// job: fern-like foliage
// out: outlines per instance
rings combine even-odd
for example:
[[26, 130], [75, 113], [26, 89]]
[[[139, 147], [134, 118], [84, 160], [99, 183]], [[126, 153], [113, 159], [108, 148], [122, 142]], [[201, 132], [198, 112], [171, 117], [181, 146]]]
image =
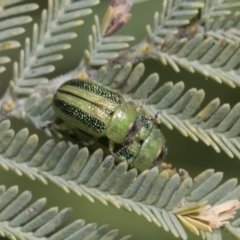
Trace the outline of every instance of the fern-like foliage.
[[60, 52], [71, 48], [71, 44], [67, 43], [78, 35], [74, 32], [69, 32], [69, 30], [85, 23], [81, 19], [81, 18], [92, 13], [91, 7], [98, 4], [100, 0], [80, 1], [69, 3], [69, 1], [49, 0], [48, 3], [48, 9], [42, 11], [40, 27], [37, 23], [33, 25], [33, 36], [31, 41], [30, 38], [26, 38], [25, 45], [25, 49], [20, 51], [20, 58], [19, 63], [15, 62], [13, 72], [14, 72], [13, 79], [11, 83], [11, 91], [18, 95], [27, 95], [33, 92], [32, 87], [41, 84], [48, 82], [48, 78], [42, 76], [49, 74], [55, 70], [53, 63], [63, 59], [63, 55], [58, 52]]
[[221, 0], [216, 0], [210, 1], [212, 0], [206, 0], [204, 4], [203, 13], [203, 19], [211, 19], [224, 18], [232, 13], [232, 10], [236, 11], [240, 6], [240, 5], [237, 1]]
[[[144, 98], [144, 96], [149, 95], [145, 106], [153, 116], [154, 115], [161, 111], [162, 117], [162, 122], [170, 129], [176, 128], [185, 136], [189, 136], [195, 141], [202, 140], [205, 144], [214, 148], [216, 152], [220, 152], [221, 148], [228, 156], [232, 158], [235, 156], [240, 159], [240, 144], [239, 140], [240, 128], [240, 104], [238, 103], [231, 109], [228, 103], [220, 106], [220, 99], [214, 99], [200, 111], [199, 108], [204, 99], [205, 95], [203, 90], [190, 89], [185, 93], [183, 95], [184, 87], [184, 83], [182, 82], [176, 83], [175, 85], [171, 82], [167, 82], [163, 85], [157, 88], [159, 78], [157, 74], [153, 74], [144, 80], [142, 84], [138, 84], [144, 71], [144, 67], [143, 64], [138, 64], [133, 70], [130, 63], [127, 63], [116, 75], [116, 68], [113, 68], [112, 73], [107, 73], [106, 69], [98, 72], [99, 77], [97, 79], [101, 78], [102, 84], [106, 84], [115, 89], [123, 86], [122, 92], [126, 94], [125, 96], [136, 101]], [[101, 75], [105, 71], [105, 77]], [[108, 77], [112, 75], [112, 79]], [[132, 89], [134, 89], [134, 93], [132, 93]]]
[[[126, 99], [133, 100], [141, 104], [142, 99], [147, 95], [149, 96], [146, 102], [145, 108], [149, 111], [151, 115], [155, 115], [161, 111], [162, 123], [170, 129], [176, 128], [179, 131], [186, 137], [190, 137], [197, 142], [201, 139], [207, 146], [211, 146], [218, 154], [222, 149], [231, 159], [235, 156], [240, 160], [240, 142], [239, 138], [240, 130], [240, 103], [238, 103], [231, 109], [229, 104], [220, 105], [220, 101], [217, 97], [200, 110], [200, 106], [204, 99], [205, 93], [202, 89], [198, 90], [194, 88], [189, 90], [184, 93], [185, 86], [183, 82], [179, 82], [175, 84], [171, 82], [167, 82], [158, 87], [159, 77], [156, 73], [149, 76], [141, 83], [143, 73], [145, 68], [142, 62], [134, 67], [130, 62], [121, 67], [118, 65], [108, 70], [103, 66], [95, 75], [95, 80], [99, 83], [121, 91], [124, 95]], [[52, 93], [41, 99], [38, 95], [34, 94], [26, 100], [22, 114], [38, 128], [46, 126], [49, 122], [53, 121], [55, 115], [51, 107]], [[61, 137], [62, 135], [57, 133], [54, 129], [44, 128], [47, 135], [51, 136], [50, 130], [54, 132], [57, 136]]]
[[95, 66], [101, 66], [107, 64], [109, 60], [117, 58], [119, 55], [118, 53], [119, 51], [129, 47], [128, 41], [133, 41], [135, 37], [129, 36], [120, 36], [114, 37], [116, 36], [103, 37], [101, 31], [98, 17], [96, 15], [95, 17], [95, 24], [92, 28], [93, 35], [90, 35], [88, 40], [89, 44], [89, 50], [86, 50], [85, 53], [86, 61], [85, 63], [88, 67], [88, 65]]
[[[10, 127], [10, 121], [6, 120], [0, 123], [0, 136], [6, 140], [0, 146], [0, 165], [7, 170], [11, 169], [20, 175], [24, 174], [33, 180], [38, 179], [44, 183], [50, 181], [61, 187], [64, 191], [68, 192], [72, 190], [80, 196], [84, 196], [91, 201], [97, 199], [101, 202], [106, 205], [110, 203], [118, 208], [124, 208], [129, 211], [133, 211], [160, 227], [162, 226], [166, 231], [171, 231], [175, 236], [183, 239], [187, 239], [186, 233], [182, 226], [182, 223], [191, 231], [198, 235], [201, 233], [204, 238], [208, 235], [213, 234], [217, 239], [221, 239], [221, 234], [219, 229], [215, 229], [203, 221], [199, 220], [194, 220], [194, 214], [203, 212], [208, 215], [210, 223], [212, 214], [210, 206], [221, 206], [222, 203], [232, 199], [240, 199], [239, 190], [236, 179], [232, 179], [224, 183], [220, 184], [223, 174], [208, 170], [202, 173], [193, 180], [183, 171], [180, 175], [171, 171], [165, 170], [159, 173], [156, 167], [150, 170], [145, 171], [137, 177], [137, 173], [136, 169], [127, 170], [127, 162], [123, 162], [114, 168], [114, 158], [110, 156], [104, 158], [102, 150], [97, 150], [91, 155], [86, 147], [79, 150], [76, 144], [68, 148], [65, 142], [60, 142], [56, 144], [53, 140], [49, 140], [43, 144], [33, 156], [32, 155], [35, 150], [38, 146], [38, 139], [37, 135], [29, 135], [27, 128], [20, 130], [16, 135]], [[233, 211], [240, 203], [236, 201], [231, 207], [222, 209], [214, 222], [218, 227], [224, 225], [220, 217], [222, 212]]]
[[[30, 191], [25, 191], [20, 194], [18, 192], [18, 187], [14, 186], [7, 189], [3, 186], [0, 186], [0, 232], [1, 236], [7, 237], [11, 239], [32, 239], [30, 240], [38, 239], [61, 240], [78, 240], [80, 237], [87, 236], [92, 239], [96, 240], [103, 239], [101, 240], [115, 239], [118, 234], [118, 230], [108, 231], [108, 226], [104, 225], [99, 227], [95, 224], [91, 223], [86, 225], [84, 220], [77, 220], [64, 227], [62, 226], [70, 216], [72, 212], [71, 208], [66, 208], [59, 211], [57, 206], [44, 210], [43, 209], [46, 204], [46, 198], [39, 199], [30, 205], [29, 202], [31, 201], [32, 195]], [[121, 239], [124, 240], [131, 239], [130, 235]]]
[[[97, 0], [48, 0], [47, 10], [43, 8], [39, 23], [32, 24], [32, 36], [28, 36], [19, 54], [19, 61], [13, 63], [12, 78], [0, 102], [0, 166], [6, 170], [12, 170], [20, 176], [24, 175], [33, 180], [38, 180], [44, 184], [51, 182], [68, 193], [73, 190], [79, 197], [83, 196], [92, 202], [98, 200], [105, 205], [110, 205], [134, 212], [177, 237], [187, 239], [187, 229], [205, 239], [222, 240], [222, 229], [232, 234], [235, 239], [240, 239], [238, 210], [240, 206], [240, 191], [236, 178], [222, 181], [223, 173], [210, 169], [203, 172], [195, 178], [191, 178], [186, 170], [181, 169], [177, 171], [166, 164], [147, 170], [140, 174], [134, 169], [129, 169], [126, 161], [116, 165], [114, 156], [107, 156], [108, 148], [99, 142], [89, 148], [80, 145], [81, 139], [76, 139], [75, 132], [65, 133], [46, 127], [48, 123], [57, 120], [51, 105], [53, 95], [61, 84], [70, 79], [77, 78], [93, 81], [123, 95], [126, 101], [131, 101], [142, 106], [151, 116], [160, 115], [162, 123], [170, 129], [176, 129], [196, 142], [200, 140], [218, 152], [223, 151], [230, 157], [240, 158], [240, 105], [238, 101], [232, 109], [229, 104], [220, 104], [220, 98], [214, 99], [205, 106], [201, 106], [205, 96], [205, 90], [193, 88], [185, 90], [184, 82], [159, 82], [160, 76], [156, 73], [145, 75], [145, 65], [141, 62], [146, 58], [153, 58], [165, 65], [169, 64], [178, 73], [182, 67], [191, 72], [197, 72], [219, 83], [223, 82], [232, 87], [240, 86], [239, 82], [240, 64], [239, 50], [240, 2], [232, 0], [161, 0], [161, 13], [155, 13], [153, 26], [147, 25], [147, 37], [131, 47], [129, 42], [134, 40], [134, 32], [129, 36], [116, 32], [130, 20], [132, 5], [146, 0], [111, 0], [105, 14], [92, 16], [94, 23], [89, 39], [82, 29], [83, 17], [92, 14], [92, 8], [101, 2]], [[117, 231], [108, 231], [105, 226], [98, 228], [93, 224], [84, 225], [84, 221], [78, 220], [64, 228], [60, 226], [70, 213], [69, 208], [59, 212], [54, 208], [40, 212], [45, 203], [42, 199], [28, 206], [31, 196], [30, 192], [25, 192], [15, 199], [17, 192], [16, 186], [7, 190], [1, 187], [0, 194], [0, 234], [13, 239], [76, 239], [88, 235], [87, 239], [117, 239]], [[26, 15], [39, 7], [33, 0], [30, 4], [22, 0], [5, 0], [1, 2], [0, 19], [0, 51], [4, 50], [4, 55], [0, 55], [0, 73], [5, 70], [4, 64], [12, 60], [10, 52], [5, 50], [20, 46], [19, 40], [14, 38], [25, 31], [24, 25], [32, 21], [33, 16]], [[56, 70], [56, 61], [69, 61], [63, 58], [64, 51], [72, 47], [71, 42], [72, 38], [77, 38], [81, 44], [83, 39], [88, 40], [88, 48], [79, 59], [78, 68], [52, 79], [48, 75]], [[25, 128], [15, 132], [16, 126], [10, 127], [10, 120], [3, 120], [12, 117], [24, 120]], [[28, 130], [32, 124], [47, 135], [43, 141], [37, 134], [30, 135]], [[36, 206], [37, 211], [28, 211]]]
[[[232, 12], [228, 9], [235, 8], [240, 8], [240, 3], [236, 2], [220, 1], [207, 1], [205, 8], [202, 3], [185, 1], [164, 1], [161, 14], [155, 13], [153, 29], [148, 25], [148, 34], [151, 45], [154, 44], [151, 57], [158, 59], [165, 65], [169, 64], [175, 71], [180, 72], [179, 66], [193, 73], [198, 72], [205, 76], [214, 80], [219, 83], [223, 82], [232, 87], [240, 86], [239, 79], [239, 41], [237, 36], [239, 36], [239, 30], [237, 30], [238, 18], [239, 13], [235, 12], [235, 17], [230, 19], [226, 19], [225, 15], [229, 15]], [[190, 21], [192, 16], [198, 14], [196, 12], [203, 8], [202, 14], [197, 21]], [[232, 32], [235, 32], [236, 37], [233, 36]], [[183, 15], [185, 17], [179, 20]], [[231, 33], [227, 34], [229, 30]]]
[[240, 234], [239, 233], [240, 227], [239, 223], [240, 219], [239, 218], [235, 220], [232, 224], [225, 227], [226, 231], [227, 231], [231, 234], [237, 239], [238, 239], [240, 238]]
[[[32, 17], [25, 15], [21, 16], [17, 16], [15, 15], [21, 14], [25, 14], [28, 12], [36, 10], [39, 6], [35, 3], [28, 3], [22, 4], [20, 7], [18, 6], [13, 5], [20, 2], [24, 2], [21, 0], [17, 0], [19, 1], [14, 0], [16, 1], [4, 1], [0, 2], [1, 10], [0, 8], [0, 53], [7, 50], [20, 47], [20, 43], [18, 41], [12, 40], [10, 39], [25, 32], [25, 30], [22, 25], [23, 25], [32, 21]], [[0, 54], [0, 73], [4, 71], [6, 69], [3, 65], [10, 62], [12, 60], [7, 56], [1, 56]], [[5, 20], [1, 20], [1, 19], [5, 19], [3, 18], [8, 18]]]

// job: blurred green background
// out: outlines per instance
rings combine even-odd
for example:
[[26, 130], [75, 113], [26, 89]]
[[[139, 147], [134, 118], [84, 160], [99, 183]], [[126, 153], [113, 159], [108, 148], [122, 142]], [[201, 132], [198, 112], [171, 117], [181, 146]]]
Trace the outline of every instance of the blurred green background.
[[[151, 223], [149, 223], [142, 217], [124, 210], [120, 210], [110, 206], [107, 207], [98, 202], [91, 203], [83, 197], [80, 198], [73, 193], [67, 194], [60, 189], [55, 187], [50, 183], [46, 186], [39, 182], [35, 182], [31, 181], [24, 176], [20, 177], [12, 172], [7, 172], [0, 167], [1, 183], [9, 187], [17, 184], [20, 188], [20, 191], [29, 190], [33, 191], [33, 199], [35, 199], [47, 196], [48, 202], [48, 208], [57, 205], [60, 209], [71, 206], [74, 212], [69, 220], [69, 223], [78, 218], [85, 219], [87, 223], [92, 222], [97, 222], [99, 226], [104, 224], [108, 224], [110, 229], [120, 229], [120, 236], [133, 235], [133, 240], [152, 239], [150, 240], [165, 239], [171, 240], [176, 239], [172, 234], [167, 232]], [[189, 138], [185, 138], [176, 130], [171, 131], [163, 126], [162, 129], [167, 140], [167, 144], [169, 151], [166, 161], [170, 163], [178, 169], [181, 168], [186, 169], [192, 177], [207, 169], [212, 168], [218, 171], [224, 172], [224, 180], [231, 178], [239, 178], [239, 171], [240, 163], [238, 159], [231, 159], [224, 153], [216, 154], [212, 148], [206, 146], [201, 142], [194, 142]], [[219, 97], [222, 103], [228, 103], [232, 106], [240, 101], [239, 88], [232, 89], [225, 85], [219, 84], [198, 74], [192, 74], [181, 69], [181, 73], [176, 73], [168, 66], [163, 66], [158, 62], [147, 59], [145, 77], [154, 72], [160, 73], [160, 83], [171, 81], [175, 83], [179, 81], [184, 81], [187, 90], [191, 88], [204, 89], [206, 93], [206, 98], [202, 105], [204, 106], [213, 99]], [[79, 33], [78, 38], [71, 41], [72, 49], [63, 52], [65, 59], [56, 63], [56, 71], [50, 74], [49, 77], [53, 77], [66, 72], [76, 67], [82, 56], [83, 50], [87, 48], [87, 40], [93, 24], [93, 16], [97, 13], [101, 19], [110, 1], [104, 0], [98, 6], [93, 7], [94, 13], [84, 18], [85, 24], [75, 30]], [[162, 1], [158, 0], [151, 0], [140, 4], [134, 5], [132, 12], [133, 16], [131, 20], [118, 34], [123, 34], [134, 35], [137, 42], [145, 37], [146, 32], [145, 27], [153, 22], [153, 15], [156, 11], [160, 11]], [[15, 49], [7, 52], [12, 58], [12, 62], [6, 65], [8, 70], [1, 74], [1, 81], [0, 94], [2, 95], [6, 89], [11, 78], [12, 63], [18, 60], [19, 56], [19, 49]], [[12, 126], [17, 133], [17, 130], [27, 126], [31, 133], [37, 133], [43, 143], [47, 138], [40, 130], [36, 130], [32, 125], [16, 119], [12, 119]], [[38, 22], [41, 10], [47, 6], [47, 0], [35, 1], [40, 5], [40, 9], [29, 14], [34, 18], [34, 22]], [[32, 22], [26, 25], [27, 32], [18, 37], [22, 43], [27, 36], [31, 36], [32, 28]], [[230, 235], [223, 233], [223, 239], [228, 240], [233, 239]], [[189, 239], [200, 239], [189, 232]]]

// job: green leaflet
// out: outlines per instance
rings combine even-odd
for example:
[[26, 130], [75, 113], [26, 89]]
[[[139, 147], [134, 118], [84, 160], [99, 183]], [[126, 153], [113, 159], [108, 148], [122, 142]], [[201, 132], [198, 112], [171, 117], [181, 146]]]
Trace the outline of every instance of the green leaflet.
[[[72, 212], [71, 208], [66, 208], [60, 211], [55, 207], [43, 210], [46, 203], [46, 198], [41, 198], [30, 204], [29, 203], [32, 197], [31, 191], [26, 191], [20, 194], [18, 192], [18, 187], [14, 186], [7, 189], [3, 186], [0, 186], [0, 231], [2, 236], [6, 236], [12, 239], [37, 239], [42, 238], [50, 240], [76, 240], [84, 236], [91, 236], [91, 239], [98, 240], [116, 239], [119, 230], [113, 230], [109, 231], [107, 225], [97, 227], [97, 224], [86, 224], [84, 220], [77, 220], [65, 226], [62, 226], [70, 216]], [[127, 236], [121, 239], [131, 239], [131, 236]]]
[[[114, 167], [113, 158], [109, 156], [105, 158], [101, 149], [90, 154], [87, 148], [78, 149], [75, 145], [68, 148], [64, 141], [56, 144], [50, 139], [38, 149], [37, 145], [38, 139], [37, 135], [29, 135], [28, 130], [24, 129], [15, 134], [9, 135], [10, 141], [0, 143], [0, 162], [2, 167], [14, 170], [20, 175], [25, 174], [31, 177], [32, 180], [38, 179], [44, 183], [50, 181], [61, 187], [65, 192], [74, 191], [79, 195], [83, 195], [91, 201], [97, 199], [106, 205], [110, 203], [118, 208], [122, 207], [130, 211], [133, 211], [159, 226], [163, 226], [165, 230], [170, 230], [176, 236], [180, 236], [186, 240], [186, 234], [180, 223], [187, 224], [190, 229], [195, 228], [196, 233], [202, 229], [209, 229], [205, 224], [195, 220], [189, 220], [188, 214], [205, 210], [208, 200], [214, 207], [231, 199], [240, 199], [239, 190], [239, 186], [236, 187], [237, 180], [233, 179], [221, 184], [222, 173], [216, 173], [212, 170], [205, 171], [193, 180], [186, 175], [183, 181], [178, 173], [174, 174], [166, 170], [159, 173], [156, 167], [145, 171], [138, 176], [135, 169], [127, 170], [127, 163], [123, 162]], [[4, 220], [13, 215], [10, 210], [13, 208], [19, 211], [27, 201], [27, 198], [31, 199], [27, 192], [19, 196], [18, 201], [15, 208], [11, 204], [7, 209], [5, 207], [9, 200], [15, 198], [17, 192], [17, 188], [11, 188], [8, 194], [3, 194], [4, 190], [2, 188], [2, 197], [0, 209], [5, 209], [0, 215], [0, 219]], [[9, 119], [0, 123], [0, 138], [5, 137], [7, 132], [11, 132]], [[35, 225], [40, 223], [41, 215], [33, 221], [24, 226], [24, 231], [32, 231]], [[52, 228], [40, 227], [35, 235], [41, 236], [50, 232]], [[50, 221], [55, 221], [52, 214], [56, 215], [52, 209], [44, 213], [46, 219]], [[59, 218], [63, 219], [67, 216], [68, 210], [59, 213]], [[203, 234], [207, 235], [210, 233], [204, 232]], [[178, 217], [182, 222], [177, 221]]]

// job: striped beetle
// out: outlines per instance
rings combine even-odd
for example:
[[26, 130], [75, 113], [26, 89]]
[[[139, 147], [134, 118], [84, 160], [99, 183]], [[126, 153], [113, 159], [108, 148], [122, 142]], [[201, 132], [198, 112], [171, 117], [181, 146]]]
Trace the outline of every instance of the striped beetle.
[[60, 86], [53, 98], [52, 106], [57, 116], [65, 122], [65, 127], [60, 127], [60, 129], [69, 129], [73, 128], [82, 132], [84, 136], [89, 138], [91, 143], [102, 137], [107, 137], [109, 141], [109, 151], [114, 155], [117, 162], [123, 161], [127, 161], [129, 167], [134, 167], [140, 172], [157, 165], [166, 153], [167, 149], [165, 146], [165, 139], [160, 129], [160, 122], [157, 117], [152, 117], [140, 106], [132, 102], [127, 102], [121, 95], [90, 81], [76, 79], [72, 79]]

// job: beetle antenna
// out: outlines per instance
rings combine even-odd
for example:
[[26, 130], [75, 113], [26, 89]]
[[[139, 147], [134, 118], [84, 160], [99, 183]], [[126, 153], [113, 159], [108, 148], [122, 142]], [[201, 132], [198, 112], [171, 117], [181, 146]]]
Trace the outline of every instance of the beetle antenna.
[[144, 110], [143, 106], [146, 104], [147, 98], [147, 94], [145, 94], [142, 100], [142, 102], [140, 106], [139, 114], [139, 118], [137, 118], [134, 122], [132, 127], [129, 132], [127, 137], [128, 141], [130, 140], [136, 131], [138, 131], [138, 129], [140, 129], [142, 125], [141, 118], [143, 115]]
[[[146, 105], [147, 98], [147, 94], [145, 94], [142, 100], [142, 102], [140, 106], [141, 110], [140, 111], [140, 117], [142, 117], [142, 114], [144, 110], [144, 106]], [[141, 123], [138, 118], [138, 122], [140, 122], [137, 124], [141, 124]]]
[[161, 117], [162, 111], [160, 111], [156, 113], [154, 117], [154, 121], [159, 125], [160, 128], [161, 124]]

